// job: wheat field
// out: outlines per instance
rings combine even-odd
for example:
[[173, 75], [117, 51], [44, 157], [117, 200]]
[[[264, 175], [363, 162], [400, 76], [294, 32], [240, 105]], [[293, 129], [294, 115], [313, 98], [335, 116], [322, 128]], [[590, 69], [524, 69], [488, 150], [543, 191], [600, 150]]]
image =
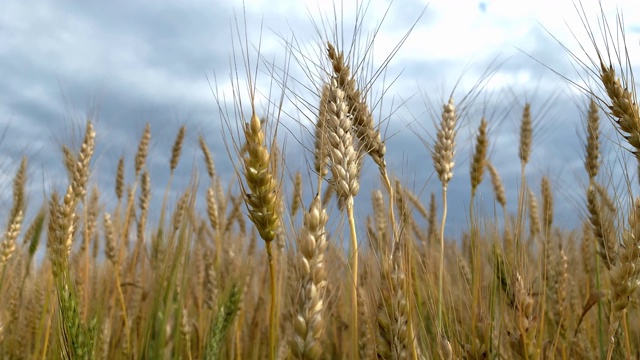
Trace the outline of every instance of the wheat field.
[[[640, 359], [640, 320], [638, 286], [640, 282], [640, 196], [635, 195], [639, 168], [620, 161], [604, 164], [603, 143], [625, 149], [640, 165], [640, 110], [627, 46], [638, 46], [633, 39], [625, 39], [623, 16], [608, 20], [603, 14], [587, 14], [578, 4], [577, 11], [592, 42], [579, 45], [589, 58], [565, 49], [588, 81], [581, 83], [565, 80], [581, 93], [583, 148], [576, 149], [588, 180], [580, 203], [582, 224], [571, 231], [554, 221], [554, 174], [532, 183], [526, 170], [536, 141], [531, 103], [516, 109], [519, 115], [518, 174], [518, 198], [507, 198], [500, 171], [491, 161], [491, 117], [477, 119], [468, 169], [458, 165], [460, 119], [483, 90], [481, 83], [469, 94], [452, 93], [431, 111], [438, 114], [433, 133], [421, 138], [433, 165], [427, 202], [387, 166], [386, 138], [369, 89], [377, 77], [366, 71], [367, 54], [344, 45], [336, 34], [324, 34], [318, 59], [289, 43], [282, 48], [315, 75], [301, 80], [315, 97], [302, 100], [288, 93], [291, 80], [273, 74], [267, 83], [283, 92], [259, 88], [269, 70], [257, 50], [238, 31], [231, 79], [233, 108], [224, 107], [223, 94], [214, 91], [212, 101], [218, 105], [224, 134], [198, 133], [199, 159], [189, 186], [177, 190], [172, 182], [191, 129], [181, 126], [170, 149], [154, 149], [170, 153], [168, 184], [153, 181], [147, 165], [154, 130], [149, 123], [139, 136], [138, 150], [117, 160], [110, 188], [99, 188], [91, 177], [97, 135], [91, 118], [86, 122], [79, 147], [61, 146], [67, 177], [63, 192], [45, 190], [45, 202], [27, 210], [29, 161], [26, 157], [12, 167], [12, 201], [0, 240], [0, 357], [4, 359], [632, 359]], [[308, 167], [292, 168], [283, 160], [279, 121], [288, 106], [312, 113], [312, 121], [298, 123], [309, 136], [287, 146], [299, 146]], [[449, 231], [449, 183], [453, 177], [469, 177], [467, 227]], [[361, 192], [362, 168], [367, 165], [376, 168], [377, 184], [371, 193]], [[218, 174], [214, 156], [230, 156], [235, 170], [231, 179]], [[490, 215], [479, 204], [479, 185], [484, 182], [491, 184]], [[605, 171], [616, 167], [625, 177], [622, 191]], [[212, 154], [208, 143], [223, 140], [228, 154]], [[152, 194], [162, 194], [162, 207], [151, 208]], [[603, 136], [610, 129], [619, 134], [619, 142]], [[506, 204], [516, 204], [514, 213]]]

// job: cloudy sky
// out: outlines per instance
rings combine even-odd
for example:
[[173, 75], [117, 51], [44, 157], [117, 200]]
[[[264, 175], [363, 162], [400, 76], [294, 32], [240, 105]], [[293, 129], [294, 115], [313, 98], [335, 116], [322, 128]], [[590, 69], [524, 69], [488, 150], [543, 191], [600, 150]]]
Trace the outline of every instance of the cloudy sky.
[[[308, 113], [303, 104], [316, 102], [310, 89], [315, 89], [316, 64], [322, 63], [323, 36], [335, 33], [334, 9], [339, 13], [338, 40], [348, 48], [358, 10], [349, 1], [334, 8], [328, 1], [268, 0], [242, 1], [125, 1], [47, 2], [29, 1], [0, 2], [0, 129], [3, 135], [0, 142], [0, 209], [10, 207], [10, 181], [23, 154], [29, 156], [29, 194], [31, 210], [38, 208], [43, 195], [65, 183], [60, 144], [78, 146], [87, 115], [96, 123], [97, 145], [92, 180], [101, 186], [105, 207], [113, 208], [114, 175], [119, 156], [125, 156], [129, 170], [145, 123], [151, 123], [152, 141], [149, 165], [156, 197], [161, 199], [168, 177], [171, 145], [180, 125], [187, 125], [187, 138], [174, 187], [174, 196], [188, 184], [195, 167], [202, 176], [206, 175], [196, 140], [201, 133], [214, 152], [219, 175], [233, 181], [233, 173], [221, 133], [225, 131], [218, 107], [232, 97], [230, 77], [234, 45], [239, 57], [238, 29], [249, 43], [251, 64], [260, 63], [257, 79], [262, 94], [268, 94], [270, 73], [276, 78], [271, 99], [280, 97], [279, 83], [284, 68], [288, 74], [278, 138], [286, 145], [286, 175], [307, 167], [313, 156], [303, 148], [310, 145]], [[588, 45], [588, 39], [572, 1], [529, 1], [491, 0], [431, 1], [421, 17], [427, 1], [407, 0], [398, 1], [372, 0], [361, 23], [360, 50], [378, 28], [362, 79], [376, 72], [415, 22], [415, 27], [371, 89], [375, 110], [388, 142], [387, 160], [392, 172], [425, 200], [440, 186], [433, 172], [429, 151], [420, 138], [430, 142], [434, 134], [433, 124], [450, 94], [461, 101], [479, 82], [484, 88], [473, 101], [466, 101], [459, 131], [455, 173], [450, 186], [450, 235], [458, 235], [468, 222], [469, 180], [468, 173], [472, 136], [483, 114], [490, 122], [491, 158], [506, 183], [511, 210], [515, 210], [520, 166], [517, 153], [520, 114], [526, 101], [531, 102], [535, 125], [533, 154], [528, 169], [530, 183], [538, 194], [541, 175], [550, 176], [556, 197], [556, 225], [573, 229], [584, 214], [582, 196], [586, 177], [582, 165], [582, 116], [588, 100], [577, 90], [548, 68], [577, 81], [585, 74], [569, 58], [557, 41], [578, 52], [580, 43]], [[639, 62], [640, 8], [631, 1], [611, 1], [602, 7], [612, 21], [618, 8], [624, 11], [632, 61]], [[620, 151], [609, 122], [603, 121], [610, 170], [613, 174], [627, 155]], [[381, 187], [373, 163], [365, 164], [362, 197], [368, 199], [372, 187]], [[486, 180], [480, 189], [481, 205], [489, 216], [493, 213], [492, 190]], [[585, 1], [584, 6], [590, 21], [597, 27], [598, 3]], [[261, 110], [266, 108], [266, 95], [259, 97]], [[367, 210], [369, 202], [362, 200], [358, 206]], [[262, 59], [253, 51], [260, 44]]]

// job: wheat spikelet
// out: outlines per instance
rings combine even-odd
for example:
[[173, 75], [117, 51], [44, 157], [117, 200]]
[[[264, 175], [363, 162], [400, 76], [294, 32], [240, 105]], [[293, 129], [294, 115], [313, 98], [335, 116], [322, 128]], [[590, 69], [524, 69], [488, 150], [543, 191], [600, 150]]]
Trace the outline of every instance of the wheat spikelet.
[[590, 224], [588, 221], [584, 221], [582, 228], [581, 255], [582, 264], [584, 273], [587, 278], [587, 283], [588, 287], [586, 293], [588, 294], [590, 290], [594, 288], [595, 265], [594, 256], [595, 255], [593, 247], [594, 239]]
[[115, 266], [117, 266], [117, 248], [115, 232], [111, 218], [110, 214], [105, 213], [103, 217], [103, 222], [105, 238], [105, 255], [108, 260]]
[[124, 157], [120, 157], [120, 158], [118, 162], [116, 174], [115, 191], [118, 201], [122, 201], [121, 200], [123, 196], [124, 188]]
[[530, 216], [529, 223], [529, 227], [530, 239], [535, 239], [538, 234], [542, 231], [542, 226], [540, 217], [539, 213], [538, 204], [536, 196], [530, 188], [528, 191], [528, 196], [529, 218]]
[[360, 333], [358, 345], [359, 345], [359, 359], [371, 359], [375, 358], [375, 341], [373, 337], [373, 330], [369, 320], [371, 311], [369, 309], [366, 296], [365, 296], [363, 287], [360, 285], [358, 292], [358, 306], [359, 318], [365, 320], [363, 326], [360, 327]]
[[533, 341], [535, 341], [536, 323], [536, 317], [534, 313], [534, 301], [530, 294], [528, 289], [525, 285], [523, 280], [519, 273], [516, 273], [514, 284], [514, 310], [515, 326], [517, 333], [512, 335], [510, 342], [510, 346], [516, 353], [525, 358], [536, 358], [534, 354], [537, 350]]
[[528, 163], [531, 151], [533, 132], [530, 104], [526, 103], [524, 107], [521, 122], [520, 134], [519, 157], [523, 166]]
[[46, 205], [43, 205], [35, 216], [31, 223], [25, 232], [23, 238], [23, 245], [28, 245], [28, 252], [30, 256], [34, 256], [33, 255], [37, 249], [42, 233], [45, 223], [46, 214], [47, 212]]
[[220, 221], [217, 202], [216, 199], [213, 187], [212, 186], [207, 189], [206, 203], [207, 205], [207, 212], [209, 221], [211, 226], [214, 231], [218, 231], [220, 227]]
[[616, 120], [617, 125], [622, 132], [626, 134], [625, 137], [629, 144], [634, 147], [636, 151], [640, 149], [640, 111], [637, 104], [636, 94], [629, 90], [627, 86], [622, 86], [621, 81], [612, 65], [607, 66], [600, 58], [600, 64], [599, 75], [602, 83], [611, 102], [608, 106], [610, 113]]
[[185, 219], [185, 215], [187, 214], [188, 209], [188, 204], [190, 197], [189, 191], [185, 191], [181, 196], [177, 202], [171, 220], [171, 227], [174, 233], [178, 232], [182, 226]]
[[182, 308], [180, 320], [179, 330], [183, 344], [183, 346], [187, 351], [187, 358], [191, 358], [191, 336], [192, 328], [189, 319], [189, 314], [186, 306], [183, 306]]
[[323, 84], [318, 113], [318, 118], [315, 127], [315, 137], [314, 160], [314, 169], [319, 175], [323, 177], [327, 175], [328, 156], [326, 132], [328, 109], [330, 90], [329, 84]]
[[150, 125], [151, 124], [147, 123], [144, 130], [138, 145], [138, 149], [135, 158], [135, 176], [138, 177], [146, 161], [147, 156], [150, 142], [151, 138]]
[[500, 176], [496, 168], [491, 162], [487, 161], [486, 166], [489, 172], [491, 179], [496, 201], [504, 208], [506, 207], [506, 196], [504, 187]]
[[60, 203], [58, 193], [54, 192], [51, 196], [49, 204], [49, 220], [47, 241], [48, 253], [52, 266], [54, 277], [57, 277], [68, 265], [68, 258], [75, 230], [75, 220], [74, 216], [75, 206], [73, 203], [73, 192], [70, 184], [62, 203]]
[[269, 268], [271, 297], [269, 315], [269, 359], [275, 359], [277, 328], [276, 324], [277, 304], [275, 263], [271, 243], [276, 239], [281, 226], [279, 213], [282, 203], [279, 186], [276, 177], [275, 153], [272, 159], [265, 142], [265, 135], [259, 117], [253, 112], [250, 121], [244, 124], [244, 133], [246, 142], [243, 155], [244, 174], [246, 181], [246, 186], [241, 183], [241, 188], [244, 196], [244, 200], [249, 212], [249, 217], [253, 222], [261, 237], [266, 243]]
[[244, 133], [246, 140], [246, 152], [243, 158], [244, 162], [244, 174], [246, 178], [247, 190], [244, 198], [249, 210], [249, 216], [264, 241], [269, 242], [273, 241], [276, 237], [276, 233], [279, 221], [279, 216], [278, 211], [280, 202], [279, 197], [279, 190], [277, 187], [277, 181], [274, 177], [273, 166], [271, 163], [269, 151], [265, 145], [265, 135], [258, 116], [253, 113], [250, 122], [245, 125]]
[[320, 197], [316, 196], [310, 205], [309, 210], [304, 215], [304, 223], [298, 238], [299, 263], [302, 273], [301, 286], [298, 302], [300, 307], [294, 321], [294, 334], [290, 345], [292, 353], [296, 359], [319, 359], [322, 354], [322, 337], [325, 325], [324, 315], [325, 305], [324, 301], [326, 281], [324, 254], [327, 246], [325, 231], [325, 226], [328, 218], [325, 211], [322, 207]]
[[486, 156], [488, 147], [487, 128], [487, 123], [483, 116], [476, 138], [476, 143], [475, 150], [472, 157], [470, 173], [471, 181], [471, 192], [473, 198], [478, 186], [482, 181], [484, 171], [486, 164]]
[[376, 231], [375, 232], [375, 241], [372, 245], [375, 254], [379, 254], [382, 256], [387, 257], [388, 248], [386, 241], [388, 234], [388, 218], [385, 209], [384, 197], [381, 191], [375, 190], [372, 194], [372, 199]]
[[21, 227], [23, 219], [23, 215], [21, 209], [11, 220], [3, 237], [3, 241], [0, 245], [0, 266], [4, 267], [7, 263], [15, 250], [16, 240], [20, 232]]
[[25, 205], [25, 200], [24, 189], [26, 181], [26, 172], [27, 162], [26, 158], [23, 158], [13, 181], [13, 204], [9, 216], [9, 221], [0, 246], [0, 267], [4, 267], [15, 250], [17, 238], [21, 230], [24, 217]]
[[453, 174], [455, 147], [455, 142], [457, 115], [456, 115], [453, 98], [450, 98], [448, 104], [444, 105], [440, 124], [437, 131], [437, 137], [436, 142], [432, 151], [432, 158], [435, 170], [442, 185], [446, 188]]
[[214, 179], [216, 173], [215, 172], [215, 167], [212, 154], [211, 153], [203, 137], [200, 134], [199, 139], [199, 145], [203, 154], [204, 157], [208, 175], [209, 175], [210, 179]]
[[296, 217], [295, 216], [300, 207], [302, 196], [302, 174], [298, 171], [296, 174], [294, 182], [294, 186], [291, 205], [290, 212], [292, 217]]
[[178, 164], [186, 131], [186, 126], [182, 125], [180, 128], [173, 145], [172, 149], [172, 153], [170, 161], [170, 171], [173, 173]]
[[345, 92], [339, 88], [338, 83], [334, 80], [331, 80], [326, 131], [327, 141], [330, 147], [329, 153], [329, 157], [331, 161], [330, 166], [333, 177], [332, 183], [340, 204], [348, 207], [353, 206], [353, 197], [359, 192], [358, 167], [358, 155], [354, 147], [354, 141], [352, 133], [352, 125], [350, 117], [347, 112], [347, 103], [345, 99]]
[[592, 231], [598, 243], [598, 253], [603, 260], [606, 267], [609, 269], [615, 264], [618, 251], [614, 233], [612, 226], [613, 226], [612, 222], [607, 215], [603, 213], [601, 203], [598, 198], [597, 190], [593, 184], [590, 184], [587, 190], [587, 210], [589, 214], [589, 219]]
[[594, 179], [598, 173], [600, 165], [600, 147], [599, 136], [600, 132], [599, 125], [599, 114], [597, 105], [595, 101], [591, 98], [589, 106], [587, 120], [587, 142], [585, 148], [585, 169], [586, 169], [590, 179]]
[[345, 62], [343, 52], [337, 52], [335, 48], [331, 43], [327, 43], [328, 56], [331, 61], [338, 87], [339, 87], [345, 92], [344, 101], [346, 101], [347, 111], [353, 117], [353, 125], [355, 129], [355, 138], [362, 143], [361, 147], [366, 153], [370, 155], [382, 172], [386, 167], [384, 160], [384, 156], [386, 152], [386, 147], [380, 136], [379, 130], [375, 128], [372, 115], [364, 98], [360, 90], [357, 89], [355, 79], [352, 78], [349, 66]]
[[81, 245], [81, 252], [86, 251], [91, 241], [93, 241], [94, 247], [94, 253], [97, 253], [97, 247], [99, 246], [96, 234], [97, 220], [99, 213], [99, 190], [97, 185], [94, 185], [91, 192], [87, 206], [86, 217], [85, 219], [83, 237], [84, 235], [83, 241]]
[[66, 170], [70, 178], [72, 177], [75, 171], [76, 159], [74, 155], [72, 150], [67, 146], [62, 144], [63, 162]]
[[381, 292], [381, 301], [377, 318], [378, 322], [378, 328], [376, 346], [376, 352], [379, 359], [409, 359], [411, 355], [411, 347], [415, 346], [414, 341], [410, 336], [409, 326], [412, 325], [408, 322], [409, 312], [407, 296], [403, 288], [405, 285], [405, 275], [401, 268], [401, 262], [400, 253], [398, 250], [393, 257], [390, 264], [382, 265], [383, 282]]
[[205, 290], [204, 303], [206, 307], [210, 310], [214, 309], [215, 302], [218, 296], [218, 291], [215, 265], [215, 261], [213, 252], [209, 247], [205, 251], [204, 261], [205, 265], [205, 277], [204, 282]]
[[79, 201], [85, 197], [86, 185], [90, 171], [89, 166], [90, 161], [93, 154], [95, 143], [95, 138], [96, 134], [94, 130], [91, 122], [87, 122], [85, 136], [78, 155], [74, 169], [72, 181], [72, 187], [75, 198], [75, 201]]
[[137, 224], [137, 238], [136, 249], [134, 253], [134, 257], [132, 263], [133, 266], [135, 266], [140, 249], [144, 242], [147, 219], [148, 215], [149, 205], [151, 198], [151, 182], [149, 172], [145, 169], [141, 175], [141, 191], [139, 197], [139, 205], [140, 211]]

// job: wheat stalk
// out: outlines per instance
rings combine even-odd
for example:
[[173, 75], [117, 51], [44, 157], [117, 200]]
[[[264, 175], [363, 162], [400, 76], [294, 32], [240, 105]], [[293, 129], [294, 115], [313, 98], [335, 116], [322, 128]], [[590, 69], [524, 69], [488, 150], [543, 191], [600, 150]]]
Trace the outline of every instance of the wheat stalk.
[[443, 106], [442, 118], [437, 131], [437, 138], [432, 151], [432, 158], [434, 167], [442, 186], [443, 211], [440, 238], [440, 265], [438, 277], [438, 287], [437, 328], [441, 335], [443, 332], [443, 307], [444, 297], [443, 289], [444, 267], [444, 234], [447, 212], [447, 190], [448, 184], [453, 175], [455, 148], [455, 141], [457, 117], [452, 96], [448, 103]]

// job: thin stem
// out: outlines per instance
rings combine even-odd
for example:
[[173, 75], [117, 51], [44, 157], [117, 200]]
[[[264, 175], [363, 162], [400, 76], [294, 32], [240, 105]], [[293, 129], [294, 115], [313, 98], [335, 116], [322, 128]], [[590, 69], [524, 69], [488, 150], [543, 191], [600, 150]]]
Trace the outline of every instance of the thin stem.
[[276, 267], [271, 246], [272, 242], [271, 241], [266, 243], [266, 248], [268, 256], [268, 260], [270, 276], [270, 291], [271, 295], [270, 308], [269, 333], [269, 360], [276, 360], [276, 346], [277, 338], [276, 315]]
[[353, 351], [352, 358], [357, 360], [359, 355], [358, 338], [359, 340], [358, 331], [358, 304], [357, 300], [358, 278], [358, 247], [356, 230], [353, 209], [353, 202], [351, 198], [351, 201], [348, 201], [347, 210], [348, 219], [350, 228], [351, 240], [352, 266], [352, 292], [351, 296], [352, 310], [352, 349]]
[[444, 263], [444, 231], [446, 222], [447, 210], [447, 187], [443, 186], [442, 190], [443, 206], [443, 210], [441, 227], [440, 232], [440, 266], [439, 271], [438, 294], [439, 294], [438, 301], [437, 328], [441, 335], [444, 335], [443, 328], [443, 285]]
[[[598, 307], [598, 339], [600, 352], [600, 356], [601, 360], [605, 356], [604, 349], [604, 345], [603, 322], [603, 307], [601, 301], [598, 301], [597, 305]], [[601, 292], [600, 271], [600, 258], [596, 254], [595, 258], [596, 272], [595, 282], [596, 280], [596, 289]]]
[[[477, 320], [477, 315], [479, 303], [479, 285], [478, 274], [479, 274], [477, 254], [477, 242], [476, 225], [474, 217], [474, 202], [475, 194], [473, 191], [471, 195], [469, 210], [470, 228], [470, 260], [472, 275], [472, 300], [471, 323], [475, 324]], [[472, 337], [476, 338], [476, 327], [472, 325], [471, 330]]]
[[631, 349], [628, 324], [627, 314], [626, 310], [623, 310], [622, 319], [623, 329], [624, 327], [625, 346], [627, 358], [630, 359], [632, 358], [631, 353]]

